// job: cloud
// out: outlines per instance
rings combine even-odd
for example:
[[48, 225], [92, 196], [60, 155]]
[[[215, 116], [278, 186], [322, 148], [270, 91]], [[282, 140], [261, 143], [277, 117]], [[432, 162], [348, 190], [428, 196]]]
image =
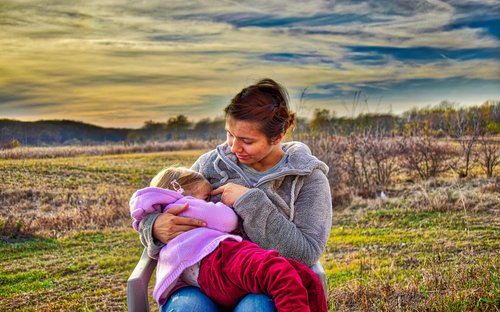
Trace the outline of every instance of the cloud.
[[[168, 118], [181, 111], [195, 118], [218, 115], [230, 98], [246, 85], [264, 77], [272, 77], [288, 87], [294, 101], [298, 100], [301, 90], [307, 87], [316, 95], [309, 98], [309, 105], [327, 106], [359, 89], [393, 92], [404, 89], [405, 83], [429, 79], [446, 82], [452, 79], [470, 79], [480, 82], [499, 82], [499, 37], [497, 1], [440, 1], [436, 0], [372, 1], [312, 1], [293, 3], [286, 1], [166, 1], [128, 2], [113, 0], [104, 2], [88, 1], [46, 3], [30, 0], [22, 2], [7, 0], [2, 3], [0, 46], [0, 107], [3, 115], [14, 115], [20, 118], [60, 116], [115, 126], [141, 126], [144, 120]], [[484, 95], [471, 88], [464, 87], [480, 102]], [[420, 94], [415, 94], [414, 103], [421, 103]]]

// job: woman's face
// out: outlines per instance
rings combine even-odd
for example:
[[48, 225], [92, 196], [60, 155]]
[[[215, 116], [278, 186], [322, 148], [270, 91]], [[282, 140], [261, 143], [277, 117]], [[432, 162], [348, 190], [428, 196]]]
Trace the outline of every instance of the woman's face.
[[226, 121], [227, 143], [231, 148], [231, 152], [235, 154], [240, 163], [247, 165], [258, 171], [264, 171], [271, 168], [279, 162], [283, 156], [283, 152], [279, 143], [280, 143], [283, 137], [282, 133], [270, 143], [266, 135], [260, 130], [259, 122], [238, 120], [227, 116]]

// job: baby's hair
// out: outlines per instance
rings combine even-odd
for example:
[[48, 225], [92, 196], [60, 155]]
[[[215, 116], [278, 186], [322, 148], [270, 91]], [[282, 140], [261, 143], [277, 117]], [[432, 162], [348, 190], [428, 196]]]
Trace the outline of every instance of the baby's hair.
[[153, 187], [158, 187], [172, 190], [176, 191], [172, 183], [175, 181], [185, 190], [189, 192], [199, 185], [200, 182], [208, 182], [200, 173], [186, 168], [180, 167], [177, 168], [173, 167], [167, 167], [160, 171], [151, 181], [150, 186]]

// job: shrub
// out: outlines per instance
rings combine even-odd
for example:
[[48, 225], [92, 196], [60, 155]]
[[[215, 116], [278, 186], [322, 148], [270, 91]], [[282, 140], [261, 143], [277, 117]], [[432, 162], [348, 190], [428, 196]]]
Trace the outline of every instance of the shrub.
[[479, 149], [476, 151], [477, 157], [487, 176], [489, 178], [493, 177], [495, 167], [500, 164], [500, 142], [494, 140], [494, 139], [484, 136], [480, 136], [478, 140], [479, 144]]
[[21, 146], [21, 144], [17, 139], [13, 139], [9, 141], [0, 145], [0, 148], [5, 149], [13, 149]]
[[342, 168], [344, 157], [347, 147], [347, 140], [343, 137], [324, 134], [319, 135], [305, 135], [300, 138], [302, 142], [303, 142], [309, 146], [313, 154], [328, 165], [329, 169], [328, 178], [330, 185], [333, 190], [341, 189], [345, 184], [346, 175]]
[[397, 159], [402, 153], [401, 146], [396, 138], [387, 138], [378, 134], [367, 133], [363, 134], [357, 134], [351, 135], [348, 139], [348, 147], [347, 152], [344, 158], [344, 167], [349, 177], [348, 181], [348, 185], [354, 189], [357, 194], [372, 197], [376, 195], [376, 192], [387, 188], [391, 183], [394, 176], [399, 170]]
[[[327, 164], [330, 169], [328, 177], [333, 194], [341, 194], [346, 195], [346, 189], [355, 194], [372, 197], [376, 195], [377, 190], [381, 190], [387, 188], [392, 182], [394, 176], [399, 170], [397, 158], [401, 155], [400, 145], [397, 138], [388, 138], [375, 134], [365, 133], [363, 134], [354, 134], [348, 137], [345, 137], [323, 134], [315, 136], [310, 135], [301, 137], [301, 140], [311, 148], [312, 153]], [[344, 196], [347, 201], [351, 196]]]
[[402, 153], [402, 167], [407, 170], [409, 175], [417, 175], [422, 179], [426, 180], [450, 169], [451, 161], [457, 156], [457, 152], [447, 143], [439, 141], [429, 136], [425, 136], [421, 137], [412, 137], [404, 139], [399, 142]]

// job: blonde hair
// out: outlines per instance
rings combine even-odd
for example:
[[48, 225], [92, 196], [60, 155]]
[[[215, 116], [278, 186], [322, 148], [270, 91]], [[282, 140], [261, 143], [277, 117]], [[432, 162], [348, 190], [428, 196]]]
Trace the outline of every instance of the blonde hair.
[[200, 183], [204, 182], [208, 183], [208, 181], [199, 173], [189, 169], [181, 167], [176, 168], [174, 167], [167, 167], [160, 171], [151, 181], [150, 186], [153, 187], [158, 187], [172, 190], [176, 190], [172, 183], [175, 180], [185, 191], [190, 192], [199, 187]]

